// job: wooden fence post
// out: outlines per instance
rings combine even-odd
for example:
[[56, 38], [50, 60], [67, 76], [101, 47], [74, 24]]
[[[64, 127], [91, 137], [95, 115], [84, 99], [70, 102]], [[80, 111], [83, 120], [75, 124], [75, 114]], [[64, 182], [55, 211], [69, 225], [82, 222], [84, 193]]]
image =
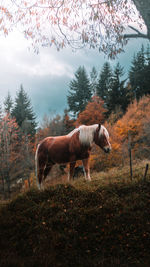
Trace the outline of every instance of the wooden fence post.
[[149, 165], [150, 164], [146, 164], [145, 171], [144, 175], [143, 180], [146, 180], [146, 176], [148, 171]]

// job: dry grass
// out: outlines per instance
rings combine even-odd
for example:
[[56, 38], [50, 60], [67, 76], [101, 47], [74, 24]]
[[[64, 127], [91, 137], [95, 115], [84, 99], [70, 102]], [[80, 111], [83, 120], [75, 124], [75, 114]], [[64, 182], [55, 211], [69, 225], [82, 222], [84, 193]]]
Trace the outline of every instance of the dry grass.
[[44, 191], [40, 192], [34, 188], [19, 196], [0, 209], [0, 266], [5, 267], [11, 266], [18, 267], [30, 266], [43, 267], [53, 266], [70, 267], [75, 267], [132, 266], [150, 266], [150, 255], [149, 251], [150, 243], [150, 175], [148, 171], [146, 182], [142, 179], [144, 172], [146, 162], [134, 163], [133, 172], [134, 174], [133, 181], [130, 180], [128, 167], [124, 167], [119, 169], [113, 169], [105, 173], [93, 173], [93, 177], [92, 182], [85, 182], [83, 178], [72, 182], [47, 187]]

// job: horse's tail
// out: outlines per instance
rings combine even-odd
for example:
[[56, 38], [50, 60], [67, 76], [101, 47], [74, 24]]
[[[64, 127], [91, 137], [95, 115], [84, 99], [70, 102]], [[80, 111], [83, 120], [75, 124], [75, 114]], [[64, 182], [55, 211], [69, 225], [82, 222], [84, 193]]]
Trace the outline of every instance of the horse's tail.
[[39, 174], [38, 176], [39, 168], [39, 162], [38, 155], [38, 151], [40, 144], [38, 144], [35, 155], [35, 170], [36, 180], [37, 186], [40, 190], [41, 188], [41, 186], [39, 182]]

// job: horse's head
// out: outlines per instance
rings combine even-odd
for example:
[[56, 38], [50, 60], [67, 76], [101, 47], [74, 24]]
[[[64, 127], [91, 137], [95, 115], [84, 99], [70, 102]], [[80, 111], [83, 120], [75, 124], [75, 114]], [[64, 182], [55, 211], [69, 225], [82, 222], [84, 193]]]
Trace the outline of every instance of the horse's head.
[[104, 152], [109, 153], [111, 149], [111, 146], [109, 140], [109, 134], [107, 130], [104, 126], [99, 124], [96, 130], [94, 137], [94, 142], [104, 150]]

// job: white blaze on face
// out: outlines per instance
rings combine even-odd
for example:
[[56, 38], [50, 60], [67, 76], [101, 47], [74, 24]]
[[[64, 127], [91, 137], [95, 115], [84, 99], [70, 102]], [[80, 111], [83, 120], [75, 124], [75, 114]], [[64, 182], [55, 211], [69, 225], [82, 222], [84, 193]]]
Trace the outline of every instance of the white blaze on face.
[[110, 152], [111, 148], [111, 145], [109, 141], [109, 134], [106, 128], [102, 125], [101, 124], [100, 135], [103, 135], [105, 137], [105, 141], [106, 145], [105, 144], [103, 148], [105, 152]]
[[109, 141], [109, 134], [106, 128], [105, 129], [105, 135], [107, 139], [108, 145], [107, 147], [111, 150], [111, 145]]

